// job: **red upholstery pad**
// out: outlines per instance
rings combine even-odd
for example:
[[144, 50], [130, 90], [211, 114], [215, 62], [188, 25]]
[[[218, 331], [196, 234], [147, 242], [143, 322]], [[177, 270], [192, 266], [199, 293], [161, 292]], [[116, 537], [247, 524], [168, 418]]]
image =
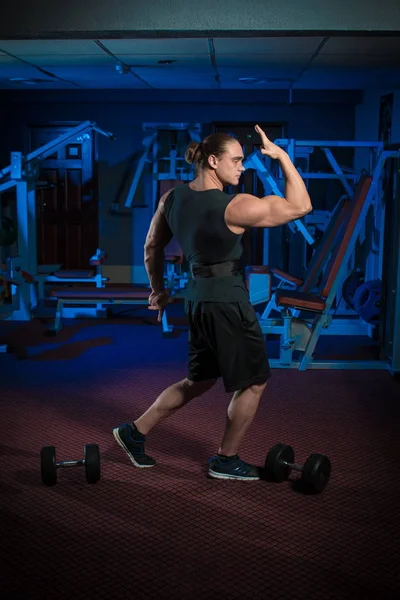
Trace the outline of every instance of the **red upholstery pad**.
[[268, 266], [266, 265], [260, 265], [256, 266], [252, 265], [248, 265], [247, 267], [246, 265], [246, 275], [251, 273], [258, 274], [270, 274], [270, 270]]
[[271, 270], [273, 274], [280, 278], [285, 279], [289, 282], [294, 283], [298, 288], [303, 282], [304, 281], [283, 271], [277, 268], [272, 268]]
[[93, 277], [95, 276], [95, 271], [91, 270], [78, 269], [76, 270], [62, 270], [52, 273], [52, 275], [61, 279], [64, 278], [74, 278], [76, 279], [81, 278], [83, 279]]
[[323, 311], [325, 307], [325, 301], [314, 294], [292, 290], [277, 289], [276, 292], [276, 301], [277, 305], [319, 312]]
[[177, 255], [165, 255], [165, 261], [169, 263], [176, 264], [180, 264], [183, 262], [182, 257], [183, 256]]

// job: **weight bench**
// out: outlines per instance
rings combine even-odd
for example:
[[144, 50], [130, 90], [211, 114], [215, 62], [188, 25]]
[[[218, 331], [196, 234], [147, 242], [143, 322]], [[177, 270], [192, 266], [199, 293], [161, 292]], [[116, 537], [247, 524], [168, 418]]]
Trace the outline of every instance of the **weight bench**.
[[[280, 281], [276, 290], [280, 292], [284, 289], [291, 288], [303, 292], [310, 292], [315, 288], [334, 247], [343, 231], [343, 227], [347, 216], [353, 205], [354, 199], [350, 200], [340, 200], [335, 209], [334, 214], [321, 240], [312, 257], [303, 280], [276, 268], [271, 268], [271, 273], [277, 277]], [[268, 317], [272, 309], [279, 310], [279, 306], [276, 301], [276, 293], [274, 293], [265, 309], [261, 318], [265, 319]], [[294, 312], [293, 316], [297, 316]]]
[[[67, 305], [109, 305], [124, 304], [131, 305], [148, 306], [149, 291], [137, 291], [127, 288], [109, 288], [76, 288], [54, 289], [50, 291], [50, 296], [57, 299], [57, 305], [54, 326], [48, 330], [49, 335], [56, 335], [62, 329], [63, 308]], [[166, 311], [164, 311], [162, 321], [163, 334], [166, 338], [174, 329], [168, 323]]]
[[50, 283], [61, 283], [65, 284], [72, 283], [95, 283], [96, 288], [104, 288], [106, 282], [110, 279], [102, 275], [101, 267], [107, 258], [107, 254], [98, 248], [96, 252], [89, 260], [89, 264], [94, 268], [88, 269], [61, 269], [61, 265], [38, 265], [38, 272], [34, 280], [38, 282], [39, 290], [39, 299], [44, 299], [45, 296], [44, 285]]
[[[326, 364], [313, 361], [313, 354], [322, 329], [329, 327], [332, 319], [330, 312], [340, 282], [349, 259], [353, 251], [362, 225], [375, 193], [380, 174], [378, 167], [372, 176], [364, 176], [360, 179], [353, 202], [347, 204], [339, 233], [336, 237], [336, 242], [317, 292], [312, 293], [306, 289], [298, 290], [277, 289], [275, 293], [275, 303], [282, 311], [282, 318], [278, 320], [272, 319], [260, 320], [260, 325], [263, 333], [280, 333], [280, 360], [270, 360], [271, 366], [282, 367], [298, 366], [299, 370], [305, 370], [310, 366], [317, 368], [327, 368]], [[310, 326], [305, 320], [294, 318], [291, 310], [302, 311], [314, 314], [314, 320]], [[300, 351], [302, 355], [299, 363], [293, 362], [293, 354], [295, 350]], [[349, 361], [350, 365], [354, 365], [353, 361]], [[342, 369], [345, 364], [341, 363]]]

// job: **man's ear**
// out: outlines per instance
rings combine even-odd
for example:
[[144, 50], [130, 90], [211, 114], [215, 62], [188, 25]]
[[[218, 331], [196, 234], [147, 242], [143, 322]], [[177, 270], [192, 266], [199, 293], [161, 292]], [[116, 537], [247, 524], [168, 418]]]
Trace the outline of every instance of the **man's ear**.
[[211, 168], [215, 169], [217, 168], [218, 160], [216, 156], [214, 155], [210, 155], [208, 158], [208, 163]]

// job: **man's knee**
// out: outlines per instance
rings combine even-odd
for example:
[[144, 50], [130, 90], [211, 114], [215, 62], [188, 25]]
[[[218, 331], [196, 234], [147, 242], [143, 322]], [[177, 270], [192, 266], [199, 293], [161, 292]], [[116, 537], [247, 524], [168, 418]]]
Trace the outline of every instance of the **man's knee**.
[[241, 391], [242, 394], [244, 391], [248, 390], [256, 396], [261, 397], [261, 396], [265, 389], [267, 384], [267, 382], [262, 382], [264, 383], [256, 384], [252, 384], [242, 390]]
[[202, 381], [192, 381], [187, 378], [185, 378], [181, 383], [183, 390], [190, 400], [191, 399], [198, 397], [210, 390], [215, 384], [217, 381], [217, 379], [210, 379]]

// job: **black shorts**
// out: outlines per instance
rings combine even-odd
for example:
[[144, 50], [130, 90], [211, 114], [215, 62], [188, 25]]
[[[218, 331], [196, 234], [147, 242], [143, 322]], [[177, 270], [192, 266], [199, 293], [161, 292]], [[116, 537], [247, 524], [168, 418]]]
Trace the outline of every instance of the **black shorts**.
[[193, 301], [187, 300], [185, 304], [189, 325], [189, 368], [188, 379], [192, 381], [202, 381], [222, 377], [226, 392], [233, 392], [257, 384], [265, 383], [270, 377], [271, 373], [266, 351], [266, 344], [254, 309], [250, 302], [223, 302]]

